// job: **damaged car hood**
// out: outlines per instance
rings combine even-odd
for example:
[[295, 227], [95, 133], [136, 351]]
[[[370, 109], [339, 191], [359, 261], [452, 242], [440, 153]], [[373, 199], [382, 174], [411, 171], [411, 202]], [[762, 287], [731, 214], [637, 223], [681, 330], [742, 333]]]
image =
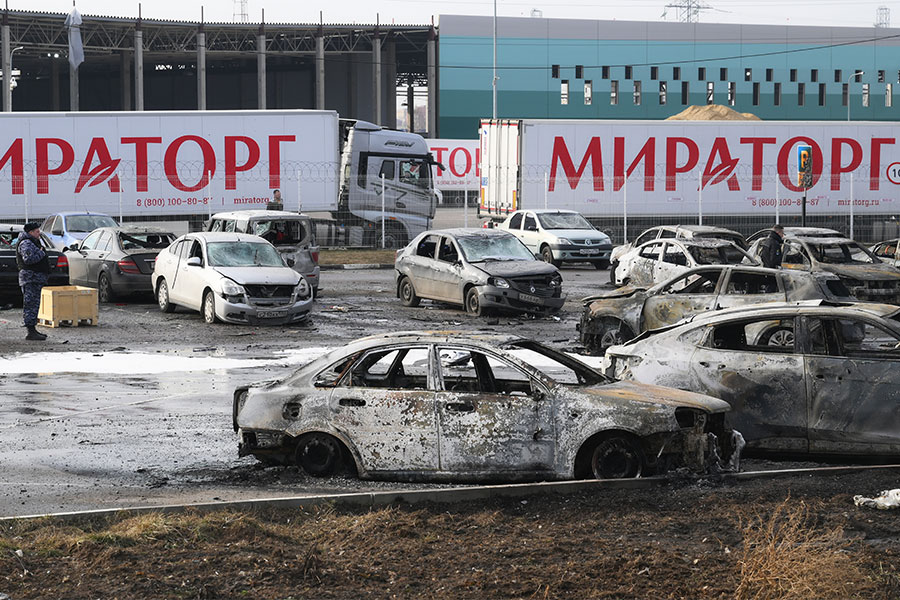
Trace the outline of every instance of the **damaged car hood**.
[[537, 260], [505, 260], [503, 261], [486, 261], [472, 264], [490, 275], [498, 277], [513, 277], [529, 275], [544, 275], [551, 276], [559, 272], [552, 264]]
[[582, 302], [591, 302], [595, 300], [619, 298], [626, 298], [631, 297], [640, 292], [645, 292], [647, 288], [631, 285], [626, 285], [611, 291], [603, 292], [582, 298]]
[[696, 409], [707, 410], [713, 413], [730, 411], [730, 406], [727, 402], [702, 394], [649, 384], [626, 381], [619, 381], [614, 383], [580, 388], [579, 393], [588, 398], [606, 402], [617, 400], [624, 402], [640, 402], [675, 407], [689, 406]]
[[299, 275], [293, 270], [287, 267], [214, 267], [215, 271], [241, 285], [250, 284], [281, 285], [296, 285], [299, 281]]

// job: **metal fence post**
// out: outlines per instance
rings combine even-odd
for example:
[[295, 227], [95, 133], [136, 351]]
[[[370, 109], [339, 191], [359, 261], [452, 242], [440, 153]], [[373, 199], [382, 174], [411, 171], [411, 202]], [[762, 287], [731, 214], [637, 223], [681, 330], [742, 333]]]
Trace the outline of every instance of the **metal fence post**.
[[623, 244], [628, 243], [627, 228], [627, 176], [623, 183]]
[[381, 222], [382, 228], [381, 245], [383, 250], [386, 247], [385, 242], [385, 176], [383, 173], [381, 176], [381, 192], [382, 190], [381, 199], [382, 203], [381, 210], [381, 216], [382, 220]]
[[850, 222], [849, 226], [850, 236], [851, 239], [855, 239], [854, 234], [854, 174], [851, 170], [850, 175], [850, 189], [849, 193], [850, 199]]
[[698, 167], [698, 225], [703, 225], [702, 197], [702, 172]]

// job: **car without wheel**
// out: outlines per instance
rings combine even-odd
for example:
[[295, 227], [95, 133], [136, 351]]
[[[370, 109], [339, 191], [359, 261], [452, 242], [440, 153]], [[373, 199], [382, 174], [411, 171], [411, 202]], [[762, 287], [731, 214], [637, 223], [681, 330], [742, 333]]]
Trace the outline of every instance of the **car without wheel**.
[[615, 267], [610, 269], [615, 285], [629, 284], [648, 287], [682, 273], [694, 267], [712, 264], [736, 264], [745, 263], [758, 266], [759, 262], [739, 246], [730, 241], [712, 238], [688, 239], [669, 238], [649, 241], [620, 256]]
[[233, 395], [233, 426], [238, 435], [240, 456], [253, 455], [263, 462], [300, 465], [309, 475], [329, 476], [347, 467], [363, 479], [506, 480], [638, 477], [684, 466], [700, 472], [721, 466], [715, 456], [738, 460], [739, 437], [721, 427], [728, 404], [709, 397], [671, 389], [612, 380], [572, 357], [522, 337], [497, 334], [469, 336], [461, 332], [401, 332], [358, 339], [321, 357], [283, 379], [238, 388]]
[[308, 318], [312, 302], [311, 289], [306, 279], [287, 265], [273, 245], [258, 236], [246, 234], [201, 232], [181, 236], [167, 248], [158, 254], [152, 277], [153, 286], [162, 312], [172, 312], [176, 305], [200, 311], [205, 321], [210, 324], [220, 321], [245, 324], [283, 324], [301, 322]]
[[[23, 299], [18, 277], [19, 272], [16, 257], [16, 246], [18, 242], [19, 235], [23, 230], [23, 226], [16, 224], [0, 224], [0, 303], [10, 303], [21, 306]], [[50, 269], [47, 286], [63, 286], [69, 284], [69, 266], [66, 256], [53, 248], [52, 244], [48, 237], [42, 232], [40, 237], [42, 247], [47, 253]]]
[[395, 263], [396, 293], [404, 306], [418, 306], [422, 298], [465, 306], [466, 311], [477, 316], [491, 310], [501, 310], [545, 315], [558, 312], [566, 300], [561, 290], [562, 278], [557, 267], [539, 260], [512, 234], [494, 229], [461, 228], [423, 232], [404, 248], [398, 251]]
[[[742, 432], [749, 449], [782, 455], [799, 454], [885, 456], [900, 457], [900, 309], [892, 305], [865, 303], [833, 306], [822, 300], [761, 305], [709, 312], [668, 328], [646, 332], [630, 342], [608, 348], [603, 366], [608, 376], [683, 389], [718, 397], [728, 402], [732, 409], [726, 416], [727, 425]], [[783, 343], [771, 344], [772, 336], [782, 336]]]
[[599, 231], [579, 213], [569, 210], [539, 209], [529, 210], [518, 210], [509, 215], [497, 228], [512, 233], [531, 251], [545, 261], [553, 264], [558, 267], [565, 262], [589, 263], [599, 270], [609, 267], [612, 247], [610, 239], [606, 234]]

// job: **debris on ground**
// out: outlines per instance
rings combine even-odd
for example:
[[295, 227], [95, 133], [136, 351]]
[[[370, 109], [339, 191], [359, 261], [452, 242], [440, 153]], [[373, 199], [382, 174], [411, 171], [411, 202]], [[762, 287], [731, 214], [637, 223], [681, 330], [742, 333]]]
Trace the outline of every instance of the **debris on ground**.
[[854, 495], [853, 500], [855, 505], [884, 510], [900, 508], [900, 489], [883, 490], [878, 497], [872, 498], [865, 497], [861, 495]]

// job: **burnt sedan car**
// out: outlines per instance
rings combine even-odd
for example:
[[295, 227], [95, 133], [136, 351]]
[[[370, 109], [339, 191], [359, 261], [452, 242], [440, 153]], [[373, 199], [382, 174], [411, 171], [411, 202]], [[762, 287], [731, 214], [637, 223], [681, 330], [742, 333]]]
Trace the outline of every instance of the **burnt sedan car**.
[[462, 305], [468, 313], [477, 315], [493, 309], [540, 314], [558, 312], [566, 300], [561, 290], [562, 278], [557, 267], [537, 259], [522, 242], [510, 233], [492, 229], [460, 228], [456, 229], [425, 231], [397, 253], [395, 264], [396, 293], [404, 306], [417, 306], [422, 298]]
[[682, 466], [703, 472], [715, 457], [729, 454], [733, 439], [722, 426], [727, 403], [706, 396], [660, 387], [612, 380], [574, 358], [530, 340], [502, 334], [470, 336], [457, 332], [401, 332], [359, 339], [322, 356], [284, 379], [238, 388], [233, 397], [233, 426], [239, 437], [239, 455], [254, 455], [263, 462], [297, 464], [311, 475], [327, 476], [346, 467], [362, 478], [444, 480], [613, 478], [634, 477]]
[[754, 265], [760, 263], [734, 242], [713, 238], [689, 239], [659, 239], [644, 243], [620, 256], [617, 264], [614, 268], [612, 278], [616, 285], [634, 284], [644, 286], [648, 286], [664, 281], [693, 267], [711, 264], [739, 264], [744, 262]]
[[80, 242], [74, 242], [65, 250], [69, 265], [69, 279], [72, 284], [97, 288], [99, 302], [110, 302], [123, 295], [138, 293], [153, 293], [151, 278], [158, 253], [170, 245], [176, 236], [170, 232], [158, 228], [117, 226], [97, 228]]
[[[601, 354], [610, 346], [629, 340], [645, 330], [658, 328], [675, 323], [689, 316], [707, 311], [760, 303], [824, 299], [836, 302], [851, 302], [855, 300], [837, 276], [829, 273], [797, 271], [738, 265], [711, 265], [692, 269], [663, 283], [645, 289], [629, 286], [583, 299], [584, 309], [579, 326], [580, 340], [589, 353]], [[778, 334], [770, 338], [769, 343], [784, 343], [784, 334]]]
[[[900, 308], [891, 305], [862, 303], [836, 306], [819, 301], [790, 304], [775, 304], [725, 310], [694, 317], [690, 322], [643, 334], [631, 342], [607, 349], [605, 364], [607, 375], [694, 391], [723, 399], [732, 405], [725, 424], [741, 431], [750, 450], [779, 454], [866, 455], [900, 456]], [[781, 329], [792, 332], [790, 345], [771, 345], [766, 336]]]
[[[0, 224], [0, 304], [12, 304], [20, 306], [23, 300], [18, 281], [18, 268], [16, 258], [16, 247], [19, 235], [24, 226], [16, 224]], [[41, 244], [48, 256], [48, 260], [51, 268], [47, 286], [63, 286], [69, 284], [69, 268], [66, 256], [60, 252], [53, 249], [52, 243], [46, 235], [41, 232]]]

